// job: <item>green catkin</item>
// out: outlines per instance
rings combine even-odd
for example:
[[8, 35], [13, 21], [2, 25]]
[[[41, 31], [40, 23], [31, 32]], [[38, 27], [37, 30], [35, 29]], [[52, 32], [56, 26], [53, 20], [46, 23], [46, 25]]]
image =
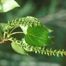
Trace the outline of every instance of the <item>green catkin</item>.
[[[51, 47], [50, 49], [43, 47], [38, 47], [32, 46], [28, 44], [23, 44], [22, 42], [22, 47], [25, 51], [29, 52], [33, 52], [38, 53], [43, 55], [54, 56], [59, 56], [57, 57], [62, 56], [66, 56], [66, 51], [64, 49], [60, 50], [62, 49], [56, 50], [57, 49], [53, 50]], [[30, 26], [34, 26], [32, 25], [37, 26], [41, 25], [40, 21], [36, 18], [30, 16], [26, 16], [28, 17], [20, 18], [16, 19], [11, 21], [11, 22], [8, 23], [9, 28], [10, 26], [9, 30], [15, 27], [22, 25], [26, 26], [26, 25]]]
[[55, 50], [51, 48], [42, 47], [38, 47], [32, 46], [26, 43], [24, 44], [23, 42], [21, 45], [23, 49], [27, 52], [32, 52], [44, 55], [51, 56], [55, 56], [59, 57], [62, 56], [60, 57], [66, 56], [66, 51], [63, 49], [56, 50], [55, 48]]
[[4, 30], [8, 33], [9, 33], [13, 31], [16, 27], [20, 27], [21, 25], [25, 27], [26, 26], [32, 26], [30, 27], [34, 26], [38, 26], [41, 25], [40, 21], [36, 18], [35, 17], [27, 16], [28, 17], [18, 18], [17, 18], [11, 21], [8, 21], [7, 28]]
[[[44, 46], [43, 47], [39, 47], [38, 46], [36, 47], [37, 46], [29, 45], [30, 44], [24, 43], [21, 40], [18, 43], [21, 44], [21, 46], [26, 52], [34, 52], [34, 53], [38, 53], [43, 55], [48, 55], [48, 56], [57, 56], [58, 58], [59, 56], [66, 56], [66, 51], [64, 49], [59, 49], [59, 50], [57, 50], [55, 49], [54, 51], [52, 48], [47, 48]], [[25, 27], [25, 26], [31, 26], [32, 28], [33, 26], [41, 26], [42, 24], [40, 23], [40, 21], [36, 18], [29, 16], [23, 18], [18, 18], [18, 19], [13, 20], [11, 22], [10, 21], [8, 22], [7, 26], [5, 26], [6, 27], [4, 32], [6, 32], [7, 35], [6, 36], [8, 36], [9, 33], [11, 33], [16, 27], [20, 27], [20, 25], [21, 25]], [[18, 40], [15, 40], [15, 41], [18, 41]], [[11, 38], [12, 39], [12, 38]], [[13, 38], [14, 39], [14, 38]], [[12, 41], [13, 41], [13, 40]], [[48, 46], [47, 47], [48, 47]]]

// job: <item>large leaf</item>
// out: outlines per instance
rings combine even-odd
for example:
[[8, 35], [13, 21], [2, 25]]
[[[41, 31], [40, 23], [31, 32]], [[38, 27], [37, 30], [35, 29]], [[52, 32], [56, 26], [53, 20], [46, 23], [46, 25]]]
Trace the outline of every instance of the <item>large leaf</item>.
[[0, 0], [0, 12], [6, 12], [11, 10], [16, 7], [19, 7], [18, 3], [14, 0]]
[[43, 26], [34, 26], [32, 27], [28, 27], [26, 36], [25, 37], [25, 41], [29, 44], [35, 46], [46, 46], [48, 44], [49, 38], [48, 39], [49, 35], [49, 32], [47, 28]]

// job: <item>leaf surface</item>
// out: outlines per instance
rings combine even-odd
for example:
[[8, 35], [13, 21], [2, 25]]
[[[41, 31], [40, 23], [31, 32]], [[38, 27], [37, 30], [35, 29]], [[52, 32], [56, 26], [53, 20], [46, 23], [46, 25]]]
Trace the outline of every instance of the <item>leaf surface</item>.
[[19, 7], [19, 4], [14, 0], [0, 0], [0, 12], [7, 12], [11, 10], [16, 7]]
[[11, 44], [12, 47], [14, 51], [15, 51], [20, 54], [27, 54], [25, 50], [23, 48], [21, 44], [22, 43], [18, 43], [17, 40], [15, 42], [14, 40]]
[[48, 43], [48, 38], [49, 32], [47, 28], [43, 26], [35, 26], [31, 27], [28, 27], [26, 37], [25, 35], [25, 39], [26, 43], [27, 43], [34, 46], [46, 46]]

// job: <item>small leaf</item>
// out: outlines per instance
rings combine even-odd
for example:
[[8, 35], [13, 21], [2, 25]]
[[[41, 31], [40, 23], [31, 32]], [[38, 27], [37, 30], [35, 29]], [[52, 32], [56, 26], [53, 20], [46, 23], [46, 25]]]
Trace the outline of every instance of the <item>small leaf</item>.
[[18, 40], [16, 40], [12, 42], [11, 45], [14, 51], [15, 51], [20, 54], [24, 54], [27, 55], [26, 51], [22, 48], [21, 44], [16, 41]]
[[27, 43], [34, 46], [46, 46], [48, 44], [49, 40], [48, 35], [49, 37], [49, 32], [47, 28], [41, 25], [42, 26], [38, 26], [28, 27], [26, 37], [25, 35], [25, 39], [26, 43]]
[[19, 7], [18, 3], [14, 0], [0, 0], [0, 12], [7, 12], [11, 10], [16, 7]]

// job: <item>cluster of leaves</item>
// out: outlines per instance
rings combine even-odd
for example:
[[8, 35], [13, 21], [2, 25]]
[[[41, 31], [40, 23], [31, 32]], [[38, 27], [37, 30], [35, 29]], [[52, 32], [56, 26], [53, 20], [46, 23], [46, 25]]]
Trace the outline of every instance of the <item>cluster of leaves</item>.
[[50, 55], [55, 55], [53, 56], [58, 55], [56, 56], [62, 55], [60, 56], [66, 55], [66, 52], [63, 50], [58, 50], [60, 51], [49, 49], [47, 49], [46, 46], [50, 45], [51, 38], [50, 34], [52, 31], [44, 25], [42, 24], [41, 23], [37, 18], [29, 16], [21, 18], [20, 18], [13, 20], [12, 21], [7, 23], [8, 24], [1, 23], [0, 26], [0, 44], [2, 44], [6, 42], [10, 41], [12, 48], [17, 52], [21, 54], [26, 54], [26, 56], [29, 52], [33, 52], [41, 54]]

